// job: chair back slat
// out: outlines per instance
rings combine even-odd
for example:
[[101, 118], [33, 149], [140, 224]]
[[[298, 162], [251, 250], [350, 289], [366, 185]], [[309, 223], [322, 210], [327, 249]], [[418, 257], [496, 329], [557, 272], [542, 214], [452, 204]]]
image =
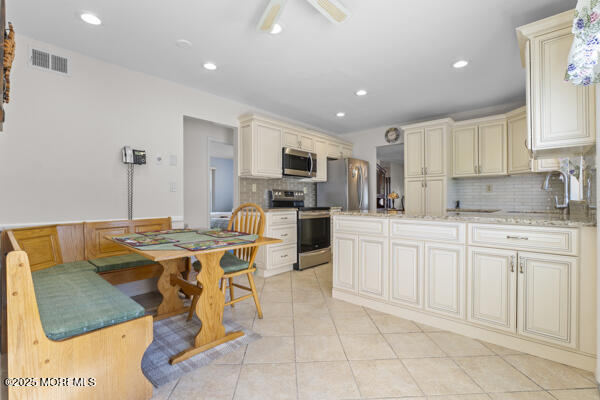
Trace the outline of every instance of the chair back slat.
[[[241, 205], [235, 210], [233, 212], [228, 225], [228, 229], [256, 235], [260, 237], [262, 236], [265, 228], [265, 214], [261, 207], [252, 203], [246, 203]], [[238, 249], [234, 250], [234, 254], [239, 258], [249, 262], [250, 267], [251, 266], [257, 253], [257, 247]]]

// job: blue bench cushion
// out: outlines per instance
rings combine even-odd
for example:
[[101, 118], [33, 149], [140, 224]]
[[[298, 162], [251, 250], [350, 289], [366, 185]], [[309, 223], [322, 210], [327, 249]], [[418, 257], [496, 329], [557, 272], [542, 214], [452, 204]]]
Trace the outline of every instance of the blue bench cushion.
[[[248, 268], [248, 262], [245, 261], [237, 257], [230, 252], [225, 252], [220, 262], [221, 267], [226, 274], [240, 271]], [[194, 261], [193, 266], [196, 271], [200, 271], [201, 265], [199, 261]]]
[[145, 312], [144, 308], [114, 287], [98, 275], [92, 270], [85, 270], [65, 273], [60, 270], [56, 273], [51, 273], [57, 266], [46, 269], [32, 272], [34, 287], [42, 326], [48, 338], [56, 341], [143, 316]]
[[89, 260], [89, 262], [96, 266], [96, 270], [98, 273], [127, 268], [135, 267], [145, 265], [153, 264], [153, 261], [140, 255], [135, 253], [122, 255], [106, 257]]

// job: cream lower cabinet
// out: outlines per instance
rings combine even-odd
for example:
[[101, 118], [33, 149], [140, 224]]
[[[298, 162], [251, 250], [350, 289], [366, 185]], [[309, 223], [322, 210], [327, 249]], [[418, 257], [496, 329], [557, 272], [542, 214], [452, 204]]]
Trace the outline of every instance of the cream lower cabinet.
[[518, 305], [518, 331], [520, 335], [526, 336], [565, 346], [576, 347], [577, 321], [578, 265], [577, 258], [573, 257], [521, 252], [519, 256]]
[[388, 287], [388, 240], [387, 236], [370, 236], [360, 235], [358, 240], [359, 248], [359, 258], [358, 271], [359, 279], [358, 292], [362, 295], [379, 299], [387, 299]]
[[471, 247], [468, 251], [467, 302], [467, 319], [471, 322], [510, 332], [516, 332], [516, 302], [517, 272], [516, 268], [517, 260], [517, 251]]
[[390, 248], [389, 273], [390, 285], [390, 292], [389, 296], [390, 302], [401, 305], [421, 308], [423, 300], [423, 287], [422, 289], [424, 270], [424, 243], [417, 241], [410, 241], [402, 239], [391, 239], [389, 244]]
[[425, 309], [429, 311], [446, 315], [458, 318], [464, 318], [465, 300], [464, 286], [465, 278], [465, 247], [462, 245], [458, 245], [430, 243], [425, 242]]
[[358, 286], [358, 248], [358, 236], [353, 234], [338, 233], [334, 233], [333, 244], [333, 286], [337, 288], [353, 292], [357, 292]]
[[271, 211], [266, 213], [266, 217], [265, 236], [274, 238], [281, 239], [282, 243], [273, 245], [261, 246], [258, 251], [255, 262], [257, 267], [257, 274], [262, 277], [268, 277], [286, 272], [292, 270], [294, 265], [297, 261], [297, 236], [296, 211]]

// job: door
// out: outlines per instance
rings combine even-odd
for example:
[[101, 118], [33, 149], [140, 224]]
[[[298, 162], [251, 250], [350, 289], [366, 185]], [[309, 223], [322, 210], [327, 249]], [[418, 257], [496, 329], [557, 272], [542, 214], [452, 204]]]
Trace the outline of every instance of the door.
[[586, 86], [575, 86], [564, 81], [569, 54], [573, 40], [573, 35], [569, 27], [540, 36], [532, 41], [531, 77], [532, 85], [531, 95], [533, 104], [532, 111], [533, 146], [535, 150], [547, 148], [555, 148], [591, 144], [595, 143], [595, 110], [595, 89], [594, 85]]
[[421, 177], [424, 173], [424, 130], [420, 129], [420, 130], [409, 131], [405, 132], [404, 138], [405, 170], [405, 177]]
[[326, 141], [320, 140], [315, 140], [315, 148], [317, 156], [317, 176], [312, 180], [320, 182], [327, 182], [327, 154], [328, 146]]
[[453, 177], [466, 176], [473, 176], [477, 175], [478, 155], [478, 130], [476, 125], [471, 126], [459, 127], [453, 130]]
[[507, 147], [506, 124], [506, 120], [501, 120], [479, 125], [478, 152], [479, 162], [478, 175], [503, 175], [507, 174]]
[[527, 145], [527, 119], [524, 113], [512, 118], [507, 121], [508, 147], [508, 174], [525, 173], [531, 172], [530, 155]]
[[464, 318], [465, 301], [464, 290], [465, 273], [464, 250], [464, 246], [456, 245], [425, 243], [425, 308], [430, 311], [458, 318]]
[[424, 179], [406, 179], [405, 182], [405, 211], [407, 215], [418, 216], [425, 214], [425, 194]]
[[299, 136], [300, 142], [300, 148], [305, 151], [312, 152], [316, 151], [315, 150], [315, 145], [314, 140], [312, 137], [304, 135], [300, 135], [302, 136]]
[[577, 273], [578, 263], [575, 257], [519, 252], [518, 301], [518, 333], [522, 335], [569, 347], [575, 347], [577, 334], [577, 300], [578, 296]]
[[291, 130], [285, 129], [283, 131], [282, 137], [283, 135], [282, 144], [283, 142], [283, 147], [288, 147], [297, 149], [301, 149], [301, 141], [299, 133]]
[[359, 294], [366, 296], [384, 300], [387, 300], [388, 268], [388, 240], [387, 236], [383, 237], [366, 236], [360, 235], [359, 238]]
[[424, 138], [424, 155], [425, 159], [424, 163], [425, 171], [424, 171], [427, 176], [436, 176], [446, 175], [447, 159], [445, 129], [444, 127], [434, 127], [425, 129]]
[[333, 257], [333, 287], [339, 289], [355, 292], [357, 291], [357, 272], [358, 250], [358, 235], [336, 233], [334, 236]]
[[255, 173], [252, 175], [258, 175], [268, 177], [281, 178], [282, 174], [282, 150], [281, 141], [282, 134], [281, 129], [260, 123], [256, 123], [255, 139], [256, 140], [253, 158], [253, 164], [255, 167]]
[[446, 178], [428, 178], [425, 182], [425, 214], [429, 216], [441, 216], [446, 214]]
[[397, 304], [418, 307], [422, 307], [422, 290], [424, 259], [424, 246], [423, 242], [392, 239], [390, 242], [390, 289], [390, 301]]
[[341, 150], [341, 146], [337, 143], [332, 142], [328, 142], [327, 147], [327, 157], [336, 159], [341, 158], [342, 158], [343, 155]]
[[468, 258], [467, 319], [474, 323], [510, 332], [516, 332], [516, 299], [517, 295], [516, 276], [517, 251], [470, 247], [468, 251]]

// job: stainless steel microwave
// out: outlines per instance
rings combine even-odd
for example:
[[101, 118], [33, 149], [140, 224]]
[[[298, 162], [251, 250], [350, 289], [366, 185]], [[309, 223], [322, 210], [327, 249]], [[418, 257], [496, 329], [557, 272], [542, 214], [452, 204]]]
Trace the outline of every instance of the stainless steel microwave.
[[283, 176], [300, 177], [316, 177], [317, 173], [317, 154], [290, 148], [282, 148], [282, 170]]

